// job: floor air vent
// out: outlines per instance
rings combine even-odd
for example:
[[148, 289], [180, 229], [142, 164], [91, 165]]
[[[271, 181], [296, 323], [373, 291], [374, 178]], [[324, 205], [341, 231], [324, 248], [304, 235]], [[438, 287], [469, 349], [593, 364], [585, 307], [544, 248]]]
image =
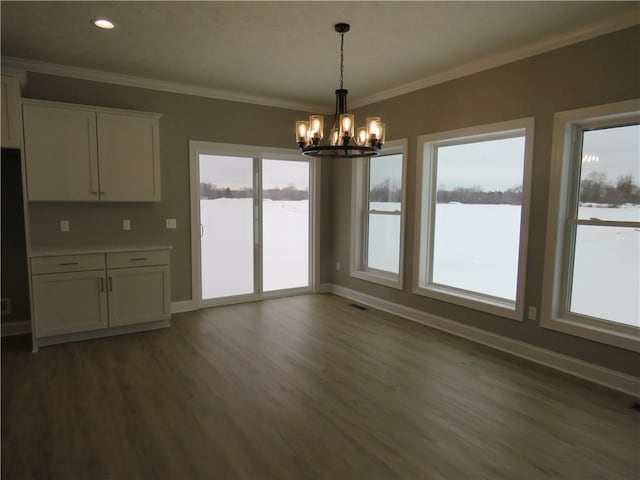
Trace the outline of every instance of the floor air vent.
[[360, 310], [367, 310], [367, 308], [363, 306], [355, 304], [351, 304], [349, 305]]

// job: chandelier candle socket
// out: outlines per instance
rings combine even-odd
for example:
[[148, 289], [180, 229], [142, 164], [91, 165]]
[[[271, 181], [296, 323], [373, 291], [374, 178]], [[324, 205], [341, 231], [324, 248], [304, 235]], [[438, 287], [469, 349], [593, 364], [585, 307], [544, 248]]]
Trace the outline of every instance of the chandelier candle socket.
[[296, 141], [302, 153], [307, 156], [338, 158], [355, 158], [377, 156], [385, 141], [385, 125], [381, 121], [380, 117], [370, 117], [366, 119], [366, 126], [358, 128], [356, 137], [355, 120], [354, 115], [347, 112], [347, 98], [348, 90], [343, 88], [344, 52], [344, 34], [350, 30], [350, 26], [345, 23], [339, 23], [333, 28], [341, 35], [340, 52], [340, 88], [335, 91], [336, 97], [336, 105], [333, 125], [330, 131], [329, 140], [329, 145], [320, 145], [324, 137], [323, 133], [324, 129], [323, 116], [319, 115], [311, 115], [308, 121], [296, 121]]

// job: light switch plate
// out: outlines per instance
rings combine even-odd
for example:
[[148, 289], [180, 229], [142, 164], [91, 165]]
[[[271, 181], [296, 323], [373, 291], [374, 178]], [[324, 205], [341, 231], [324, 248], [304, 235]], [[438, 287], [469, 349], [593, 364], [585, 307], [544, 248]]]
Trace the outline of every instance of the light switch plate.
[[67, 220], [61, 220], [60, 223], [60, 231], [63, 232], [69, 232], [70, 227], [69, 225], [69, 221]]
[[131, 223], [130, 219], [124, 219], [122, 225], [123, 230], [127, 231], [131, 230]]
[[169, 219], [166, 219], [166, 228], [169, 229], [176, 229], [177, 227], [177, 223], [176, 219], [171, 218], [167, 218]]

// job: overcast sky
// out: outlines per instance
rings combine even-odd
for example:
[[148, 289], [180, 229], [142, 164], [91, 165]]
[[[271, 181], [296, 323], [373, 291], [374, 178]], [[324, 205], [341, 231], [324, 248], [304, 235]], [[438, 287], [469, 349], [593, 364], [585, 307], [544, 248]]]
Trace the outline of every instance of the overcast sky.
[[597, 162], [582, 162], [581, 178], [585, 178], [590, 173], [595, 171], [604, 173], [609, 183], [615, 185], [619, 176], [624, 175], [632, 175], [634, 183], [638, 186], [640, 177], [640, 125], [632, 125], [623, 127], [603, 129], [584, 132], [583, 141], [583, 155], [591, 155], [599, 157]]
[[[212, 184], [222, 188], [228, 187], [232, 189], [252, 188], [253, 182], [253, 158], [204, 155], [200, 155], [200, 182]], [[292, 184], [300, 190], [308, 188], [309, 180], [309, 163], [304, 161], [299, 162], [293, 161], [265, 160], [263, 162], [263, 188], [267, 189], [278, 187], [282, 188]]]
[[524, 154], [524, 137], [485, 141], [468, 144], [440, 147], [438, 151], [437, 180], [438, 189], [452, 190], [458, 187], [468, 188], [478, 185], [485, 191], [501, 191], [522, 185], [523, 176]]
[[[511, 138], [438, 148], [437, 188], [448, 189], [478, 185], [485, 190], [505, 190], [522, 184], [524, 147], [524, 137]], [[584, 132], [583, 155], [593, 155], [598, 157], [598, 162], [582, 162], [582, 178], [595, 171], [604, 173], [611, 184], [615, 184], [619, 176], [631, 174], [636, 184], [640, 184], [640, 125]], [[252, 187], [253, 158], [200, 155], [200, 181], [234, 189]], [[263, 174], [264, 188], [285, 187], [292, 183], [299, 189], [308, 188], [309, 177], [308, 162], [265, 160], [263, 164]], [[392, 155], [385, 157], [374, 157], [371, 184], [375, 186], [388, 178], [394, 183], [399, 183], [400, 155]]]
[[385, 182], [388, 178], [390, 181], [390, 185], [395, 186], [399, 188], [401, 185], [402, 154], [396, 154], [394, 155], [384, 155], [377, 157], [372, 157], [370, 163], [370, 186], [374, 187], [379, 184]]

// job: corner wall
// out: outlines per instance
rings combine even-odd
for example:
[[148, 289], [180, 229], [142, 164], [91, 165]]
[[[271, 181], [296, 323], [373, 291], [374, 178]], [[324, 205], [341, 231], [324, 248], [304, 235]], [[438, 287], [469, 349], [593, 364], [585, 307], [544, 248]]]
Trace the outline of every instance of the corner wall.
[[[387, 139], [409, 138], [404, 273], [405, 290], [400, 291], [350, 277], [348, 269], [327, 268], [331, 275], [326, 281], [382, 299], [426, 312], [631, 375], [640, 377], [640, 354], [539, 327], [539, 320], [519, 322], [412, 294], [411, 290], [417, 255], [414, 249], [416, 199], [417, 135], [535, 116], [534, 151], [527, 266], [525, 305], [537, 306], [540, 312], [548, 201], [553, 117], [555, 112], [625, 100], [640, 97], [640, 26], [631, 28], [437, 85], [358, 109], [354, 112], [359, 119], [375, 115], [382, 116], [387, 126]], [[334, 161], [331, 176], [323, 180], [332, 186], [331, 204], [323, 200], [323, 208], [332, 208], [332, 247], [331, 267], [337, 262], [349, 266], [351, 163]]]

